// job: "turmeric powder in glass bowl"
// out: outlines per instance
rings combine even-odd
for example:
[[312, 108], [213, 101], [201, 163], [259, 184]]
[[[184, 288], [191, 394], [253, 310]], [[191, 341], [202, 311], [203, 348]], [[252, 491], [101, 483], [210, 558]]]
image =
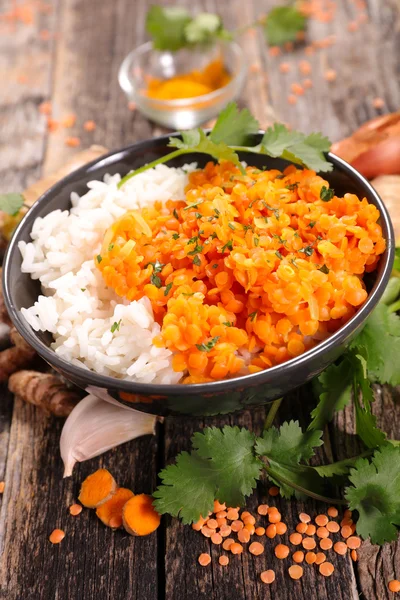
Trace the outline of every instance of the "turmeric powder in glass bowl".
[[134, 102], [139, 110], [152, 121], [169, 128], [180, 130], [196, 127], [217, 115], [227, 104], [238, 96], [244, 84], [246, 70], [242, 50], [236, 42], [220, 42], [211, 48], [184, 49], [174, 52], [153, 50], [152, 42], [147, 42], [134, 50], [124, 59], [119, 72], [119, 82], [129, 101]]

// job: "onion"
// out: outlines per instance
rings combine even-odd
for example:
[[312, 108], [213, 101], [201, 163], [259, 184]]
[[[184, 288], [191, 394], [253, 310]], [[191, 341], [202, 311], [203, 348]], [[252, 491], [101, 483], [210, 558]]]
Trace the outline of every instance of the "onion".
[[396, 243], [399, 244], [400, 240], [400, 204], [399, 200], [400, 196], [400, 175], [382, 175], [371, 181], [372, 184], [383, 200], [389, 212], [394, 227]]
[[380, 175], [400, 174], [400, 136], [396, 137], [390, 137], [372, 147], [355, 158], [352, 162], [352, 166], [368, 179], [371, 179]]
[[158, 417], [134, 410], [117, 403], [110, 398], [110, 402], [90, 394], [77, 404], [68, 417], [62, 431], [60, 441], [60, 451], [64, 466], [64, 478], [72, 475], [73, 468], [76, 462], [81, 462], [99, 455], [114, 447], [143, 435], [154, 434], [155, 427]]

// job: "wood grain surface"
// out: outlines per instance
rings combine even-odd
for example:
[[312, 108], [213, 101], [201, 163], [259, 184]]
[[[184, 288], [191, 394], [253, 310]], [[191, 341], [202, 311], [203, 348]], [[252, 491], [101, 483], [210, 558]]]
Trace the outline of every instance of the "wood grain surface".
[[[239, 424], [260, 430], [266, 414], [261, 410], [201, 421], [193, 419], [168, 419], [153, 438], [147, 437], [128, 443], [77, 467], [72, 478], [63, 481], [58, 445], [62, 422], [12, 398], [4, 388], [0, 392], [0, 481], [5, 480], [5, 490], [0, 500], [0, 597], [9, 600], [162, 600], [231, 600], [286, 599], [384, 600], [394, 597], [387, 591], [387, 580], [400, 576], [400, 544], [396, 542], [381, 548], [363, 543], [358, 564], [331, 553], [336, 570], [330, 579], [323, 578], [310, 568], [300, 582], [292, 582], [285, 572], [287, 563], [275, 560], [271, 543], [262, 558], [247, 554], [232, 558], [229, 568], [222, 569], [215, 560], [207, 570], [197, 565], [198, 554], [209, 549], [209, 541], [174, 519], [165, 518], [157, 534], [141, 539], [106, 529], [90, 510], [74, 518], [69, 515], [68, 507], [77, 497], [81, 480], [101, 465], [111, 469], [121, 485], [131, 486], [135, 492], [151, 492], [156, 484], [156, 472], [189, 444], [190, 434], [208, 424]], [[31, 8], [31, 22], [3, 17], [16, 5], [10, 0], [0, 0], [0, 191], [21, 191], [38, 178], [63, 165], [77, 151], [65, 145], [66, 136], [79, 136], [82, 149], [96, 143], [112, 149], [153, 136], [161, 131], [137, 112], [128, 111], [127, 101], [117, 84], [118, 67], [127, 52], [145, 40], [143, 21], [151, 0], [54, 0], [50, 2], [17, 2]], [[351, 0], [337, 0], [337, 15], [332, 23], [310, 21], [307, 43], [335, 34], [337, 43], [306, 57], [303, 46], [279, 57], [271, 57], [260, 34], [244, 34], [241, 39], [250, 71], [240, 103], [248, 106], [264, 126], [276, 118], [307, 132], [320, 129], [335, 142], [378, 113], [371, 101], [378, 96], [386, 100], [383, 111], [396, 110], [400, 104], [400, 9], [398, 0], [366, 0], [369, 21], [352, 33], [346, 28], [357, 16], [356, 3]], [[220, 13], [229, 28], [250, 22], [279, 2], [263, 0], [181, 0], [179, 4]], [[327, 431], [324, 459], [339, 459], [356, 453], [360, 449], [354, 434], [354, 417], [350, 408], [338, 415]], [[399, 437], [400, 417], [398, 406], [400, 393], [387, 387], [376, 387], [374, 410], [389, 434]], [[277, 421], [296, 417], [305, 424], [313, 401], [308, 387], [284, 399]], [[296, 64], [305, 57], [312, 64], [313, 87], [292, 106], [287, 101], [291, 84], [300, 80]], [[75, 113], [78, 119], [74, 128], [47, 133], [45, 116], [38, 112], [40, 102], [51, 99], [55, 120]], [[313, 503], [289, 502], [278, 498], [277, 503], [289, 527], [302, 509], [312, 512], [325, 508]], [[276, 586], [262, 585], [258, 574], [269, 565], [277, 572]], [[56, 526], [65, 529], [67, 535], [59, 546], [52, 546], [47, 537]], [[268, 493], [262, 484], [248, 503], [253, 509]], [[337, 82], [329, 84], [323, 76], [328, 68], [337, 70]], [[95, 132], [85, 132], [82, 124], [90, 118], [96, 122]], [[291, 72], [283, 75], [278, 68], [283, 61], [292, 64]], [[220, 551], [215, 546], [211, 550], [214, 559]]]

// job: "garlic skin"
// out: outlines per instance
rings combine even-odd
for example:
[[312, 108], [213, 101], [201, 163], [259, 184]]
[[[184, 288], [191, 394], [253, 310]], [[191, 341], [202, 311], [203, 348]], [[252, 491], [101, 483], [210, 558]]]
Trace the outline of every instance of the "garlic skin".
[[96, 396], [90, 394], [77, 404], [68, 417], [62, 431], [60, 441], [60, 451], [64, 466], [64, 478], [72, 475], [73, 468], [76, 462], [82, 462], [99, 455], [116, 446], [141, 436], [155, 433], [155, 427], [158, 417], [135, 410], [116, 403], [106, 401]]

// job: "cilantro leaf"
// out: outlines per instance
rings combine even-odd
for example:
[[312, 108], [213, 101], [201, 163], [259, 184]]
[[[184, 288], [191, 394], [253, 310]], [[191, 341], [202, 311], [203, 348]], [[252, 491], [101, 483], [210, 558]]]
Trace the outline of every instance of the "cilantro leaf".
[[312, 420], [308, 427], [309, 430], [314, 429], [322, 430], [326, 424], [332, 420], [335, 412], [343, 409], [349, 402], [351, 398], [352, 368], [350, 361], [344, 358], [342, 362], [338, 365], [333, 364], [323, 371], [313, 382], [314, 391], [319, 395], [319, 402], [311, 413]]
[[395, 250], [395, 257], [393, 267], [394, 270], [399, 271], [400, 271], [400, 247], [397, 247]]
[[262, 463], [254, 454], [254, 447], [255, 435], [243, 428], [225, 426], [222, 430], [214, 427], [206, 428], [203, 433], [196, 433], [193, 437], [193, 444], [201, 457], [208, 460], [217, 476], [217, 485], [216, 496], [221, 502], [225, 502], [229, 507], [243, 504], [246, 495], [250, 495], [261, 475]]
[[195, 44], [199, 43], [201, 44], [213, 42], [222, 29], [222, 23], [221, 19], [217, 14], [209, 13], [199, 13], [185, 26], [184, 33], [186, 40], [191, 44]]
[[210, 139], [215, 143], [225, 142], [228, 145], [245, 145], [249, 135], [256, 133], [259, 129], [259, 123], [251, 114], [247, 108], [239, 110], [235, 102], [231, 102], [221, 112], [210, 134]]
[[395, 526], [400, 526], [400, 448], [387, 444], [376, 450], [370, 463], [367, 459], [358, 459], [348, 478], [353, 486], [346, 488], [345, 495], [351, 510], [357, 510], [359, 514], [357, 525], [357, 532], [364, 538], [370, 537], [372, 543], [382, 544], [386, 541], [391, 541], [397, 538], [397, 530]]
[[208, 342], [200, 344], [196, 344], [196, 346], [199, 351], [206, 352], [210, 352], [214, 346], [215, 346], [218, 341], [220, 336], [217, 336], [213, 338]]
[[327, 202], [331, 200], [334, 196], [336, 191], [332, 188], [327, 188], [326, 186], [322, 186], [321, 190], [320, 191], [320, 198], [323, 202]]
[[234, 506], [243, 504], [246, 496], [251, 493], [261, 475], [263, 463], [254, 455], [254, 435], [246, 429], [225, 426], [222, 430], [214, 427], [205, 429], [203, 433], [196, 433], [192, 438], [192, 444], [194, 449], [191, 453], [183, 452], [178, 456], [174, 465], [170, 465], [160, 473], [161, 484], [153, 495], [155, 499], [154, 505], [157, 511], [163, 514], [167, 513], [173, 516], [180, 516], [185, 524], [198, 520], [201, 515], [206, 515], [213, 510], [213, 502], [215, 498]]
[[269, 44], [273, 46], [278, 46], [287, 42], [296, 41], [297, 37], [297, 34], [305, 29], [306, 22], [306, 18], [298, 9], [293, 6], [278, 6], [271, 10], [268, 15], [265, 25], [265, 33]]
[[24, 198], [22, 194], [16, 193], [5, 193], [0, 195], [0, 210], [12, 216], [16, 216], [18, 214], [24, 203]]
[[272, 427], [264, 431], [262, 438], [257, 438], [255, 449], [257, 454], [266, 458], [271, 470], [267, 471], [271, 479], [280, 486], [281, 494], [285, 497], [291, 497], [295, 490], [288, 484], [284, 484], [279, 480], [280, 476], [302, 487], [308, 486], [319, 491], [320, 485], [318, 473], [311, 469], [304, 469], [300, 463], [309, 460], [314, 454], [314, 448], [323, 444], [321, 439], [322, 432], [318, 430], [303, 432], [297, 421], [284, 422], [280, 429]]
[[118, 322], [114, 322], [110, 329], [111, 333], [113, 333], [120, 330], [120, 327], [122, 320], [121, 318]]
[[161, 514], [168, 514], [181, 518], [184, 524], [189, 524], [199, 519], [201, 515], [207, 515], [209, 511], [212, 511], [216, 488], [215, 475], [209, 462], [203, 459], [196, 453], [181, 452], [176, 459], [176, 463], [168, 466], [159, 473], [162, 483], [153, 494], [155, 509]]
[[188, 12], [182, 7], [174, 6], [164, 7], [153, 4], [148, 11], [146, 19], [146, 31], [151, 35], [153, 43], [153, 47], [158, 50], [163, 50], [176, 51], [186, 45], [185, 28], [192, 20]]
[[323, 153], [329, 150], [330, 145], [329, 140], [318, 133], [307, 136], [299, 132], [293, 131], [289, 131], [285, 125], [277, 123], [267, 129], [258, 148], [260, 152], [273, 157], [281, 157], [293, 162], [307, 167], [316, 171], [332, 171], [333, 165], [326, 160]]
[[388, 307], [380, 302], [368, 319], [366, 324], [362, 331], [352, 343], [351, 347], [361, 354], [365, 354], [367, 361], [369, 378], [373, 381], [377, 381], [382, 384], [386, 383], [395, 386], [400, 384], [400, 370], [398, 367], [398, 357], [400, 354], [400, 319], [395, 313], [390, 313]]
[[178, 138], [170, 138], [169, 142], [169, 146], [190, 152], [196, 152], [208, 154], [212, 156], [219, 161], [224, 160], [231, 162], [237, 166], [244, 174], [245, 172], [241, 164], [237, 153], [224, 142], [220, 142], [216, 143], [212, 141], [211, 137], [206, 135], [201, 128], [187, 131], [181, 133], [182, 137], [182, 141]]

